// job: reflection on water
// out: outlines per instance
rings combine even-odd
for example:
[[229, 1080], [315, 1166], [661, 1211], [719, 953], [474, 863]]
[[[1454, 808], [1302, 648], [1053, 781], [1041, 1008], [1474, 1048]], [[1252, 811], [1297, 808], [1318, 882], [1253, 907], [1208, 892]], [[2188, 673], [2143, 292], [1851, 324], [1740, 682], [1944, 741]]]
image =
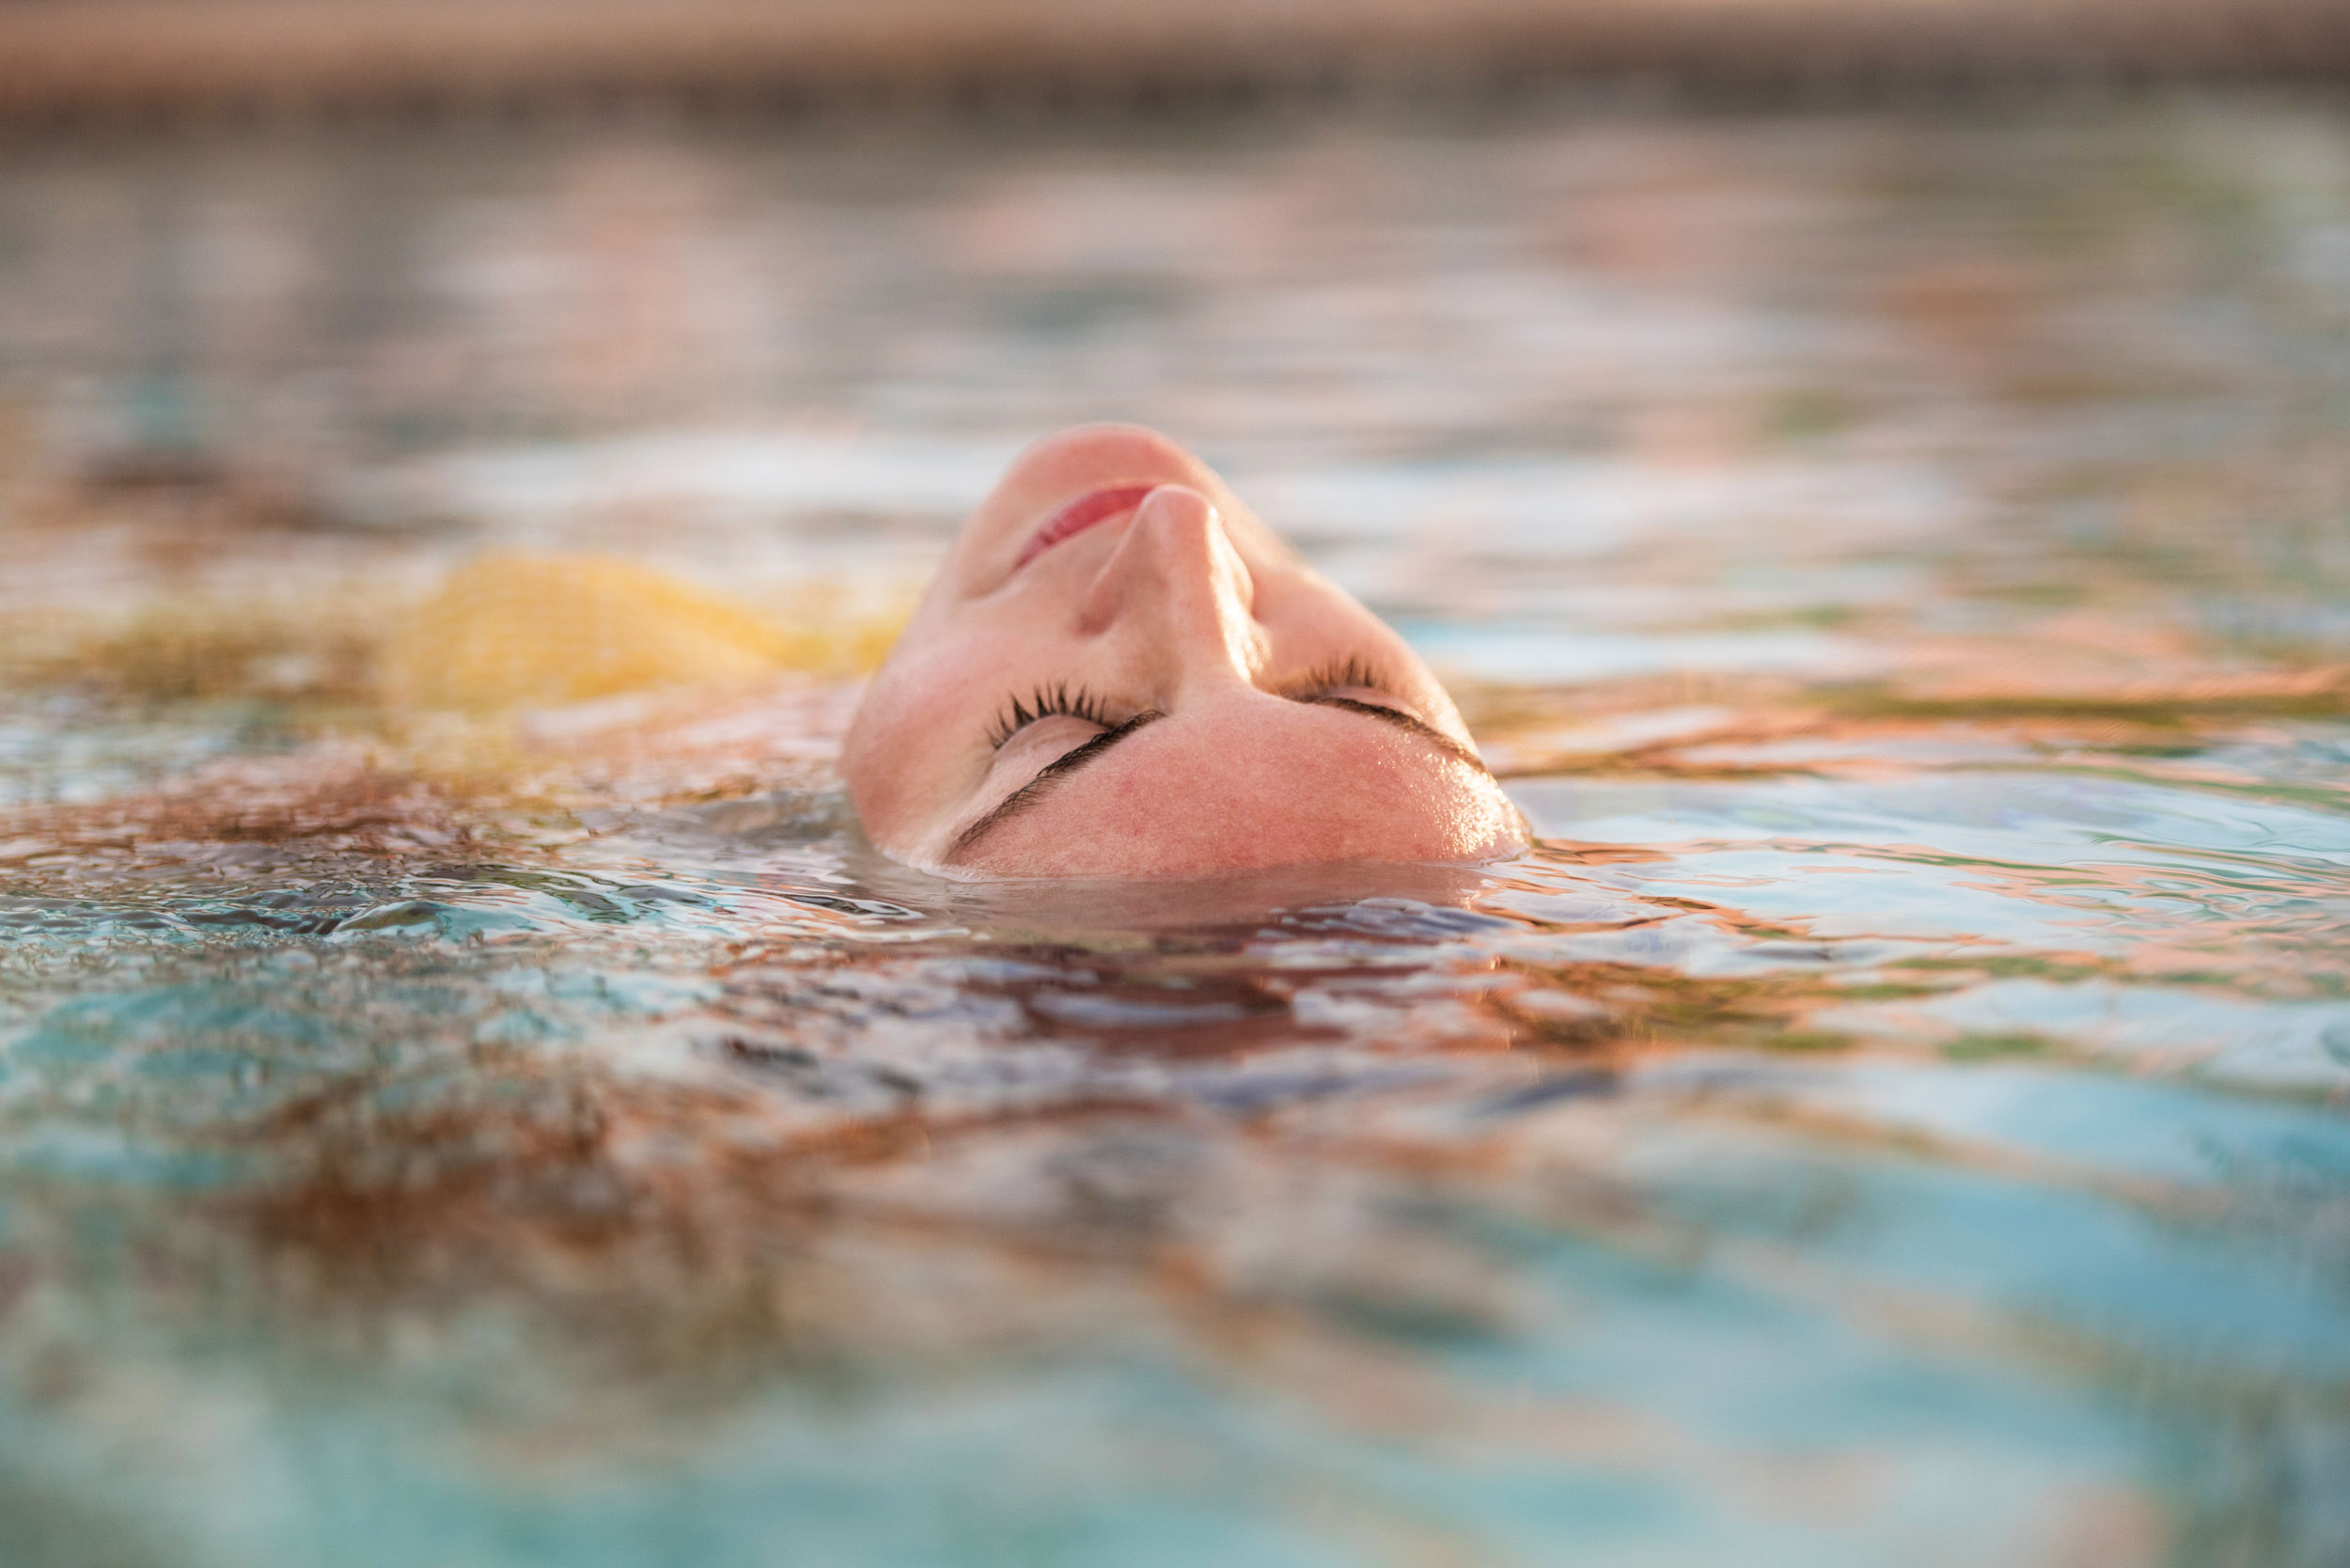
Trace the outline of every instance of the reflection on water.
[[[1116, 145], [614, 133], [20, 152], [0, 195], [0, 1509], [16, 1563], [2336, 1563], [2350, 1556], [2350, 117], [2286, 102], [2216, 99], [1972, 118], [1566, 118], [1469, 127], [1263, 124]], [[1543, 847], [1485, 871], [1325, 870], [1214, 886], [959, 888], [885, 864], [860, 844], [829, 770], [854, 682], [955, 519], [1018, 442], [1066, 419], [1143, 417], [1203, 446], [1278, 524], [1446, 666]]]

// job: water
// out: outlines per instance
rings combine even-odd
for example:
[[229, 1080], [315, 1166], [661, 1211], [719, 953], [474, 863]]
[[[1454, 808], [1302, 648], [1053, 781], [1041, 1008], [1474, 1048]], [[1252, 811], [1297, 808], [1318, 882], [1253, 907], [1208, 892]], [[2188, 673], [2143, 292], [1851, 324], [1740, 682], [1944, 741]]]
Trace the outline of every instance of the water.
[[[0, 190], [0, 1517], [12, 1564], [1659, 1563], [2326, 1564], [2350, 1560], [2350, 114], [2244, 95], [1812, 116], [1573, 108], [1482, 122], [1278, 120], [1087, 133], [640, 129], [16, 149]], [[1313, 871], [1210, 887], [956, 888], [864, 849], [828, 770], [859, 665], [1005, 455], [1061, 421], [1143, 418], [1183, 437], [1445, 669], [1543, 846], [1488, 870]], [[756, 626], [720, 648], [672, 637], [668, 580], [737, 601]], [[586, 672], [573, 644], [650, 660]]]

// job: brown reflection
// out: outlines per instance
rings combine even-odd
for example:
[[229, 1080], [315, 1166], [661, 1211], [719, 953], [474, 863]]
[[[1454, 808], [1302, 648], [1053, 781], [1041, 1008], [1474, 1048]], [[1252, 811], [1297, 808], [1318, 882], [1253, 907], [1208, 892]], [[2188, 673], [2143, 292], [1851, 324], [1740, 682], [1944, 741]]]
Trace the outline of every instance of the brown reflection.
[[62, 884], [104, 890], [128, 890], [158, 873], [237, 875], [256, 863], [256, 853], [351, 857], [355, 864], [383, 859], [462, 854], [474, 844], [477, 826], [446, 784], [372, 766], [365, 755], [329, 751], [290, 762], [250, 761], [216, 766], [159, 791], [86, 807], [39, 807], [0, 813], [8, 870], [40, 886]]

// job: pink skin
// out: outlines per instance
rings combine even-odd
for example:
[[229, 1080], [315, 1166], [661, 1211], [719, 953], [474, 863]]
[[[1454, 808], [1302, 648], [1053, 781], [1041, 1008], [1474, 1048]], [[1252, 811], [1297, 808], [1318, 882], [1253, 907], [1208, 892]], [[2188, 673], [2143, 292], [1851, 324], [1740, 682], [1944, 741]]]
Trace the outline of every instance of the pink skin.
[[[1140, 428], [1101, 424], [1064, 431], [1027, 448], [965, 525], [904, 633], [864, 697], [845, 745], [842, 770], [868, 835], [888, 855], [943, 874], [971, 878], [1191, 876], [1280, 865], [1353, 860], [1468, 862], [1512, 854], [1526, 843], [1520, 817], [1479, 765], [1457, 711], [1426, 666], [1390, 628], [1297, 558], [1202, 463], [1167, 438]], [[964, 834], [1057, 760], [1145, 713], [1162, 715], [1044, 784], [973, 842]], [[1001, 739], [1014, 702], [1062, 686], [1092, 698], [1093, 715], [1053, 714]], [[1356, 703], [1416, 718], [1422, 729], [1333, 703]]]

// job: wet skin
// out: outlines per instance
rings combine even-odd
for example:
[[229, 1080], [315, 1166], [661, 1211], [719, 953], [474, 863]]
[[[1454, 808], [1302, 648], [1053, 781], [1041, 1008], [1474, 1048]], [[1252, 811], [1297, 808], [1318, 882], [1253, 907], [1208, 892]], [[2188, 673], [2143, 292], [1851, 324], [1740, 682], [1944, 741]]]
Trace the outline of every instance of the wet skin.
[[1027, 448], [967, 523], [858, 710], [844, 749], [843, 773], [869, 838], [893, 857], [947, 874], [976, 877], [1154, 877], [1341, 860], [1465, 862], [1510, 854], [1524, 844], [1522, 822], [1480, 762], [1456, 709], [1425, 664], [1380, 619], [1305, 564], [1198, 460], [1168, 439], [1137, 427], [1097, 425], [1064, 431]]

